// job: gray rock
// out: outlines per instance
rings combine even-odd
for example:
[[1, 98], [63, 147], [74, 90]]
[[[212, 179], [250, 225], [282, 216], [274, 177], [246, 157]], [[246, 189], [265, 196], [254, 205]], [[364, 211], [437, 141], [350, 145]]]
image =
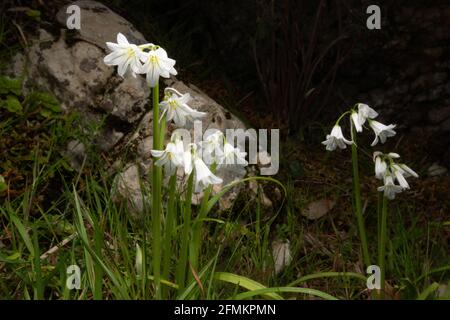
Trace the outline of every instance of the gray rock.
[[[61, 8], [57, 15], [57, 20], [62, 24], [60, 37], [56, 37], [41, 29], [39, 38], [34, 40], [26, 54], [18, 54], [11, 64], [10, 73], [16, 76], [24, 75], [25, 65], [27, 70], [24, 86], [24, 93], [36, 88], [52, 92], [61, 104], [65, 113], [78, 112], [81, 117], [79, 125], [83, 128], [88, 139], [82, 143], [74, 141], [69, 144], [67, 152], [75, 169], [79, 169], [87, 154], [86, 149], [93, 145], [102, 152], [108, 152], [116, 157], [111, 161], [115, 164], [107, 169], [110, 174], [115, 175], [112, 193], [115, 201], [126, 201], [131, 213], [142, 213], [144, 209], [144, 200], [140, 187], [142, 182], [147, 186], [151, 183], [148, 174], [151, 166], [150, 151], [152, 147], [152, 111], [145, 113], [145, 107], [149, 102], [150, 91], [143, 77], [127, 75], [123, 78], [119, 77], [115, 68], [104, 65], [103, 58], [107, 54], [105, 42], [110, 41], [115, 42], [117, 33], [121, 32], [132, 42], [138, 44], [147, 42], [142, 35], [127, 21], [102, 4], [92, 1], [77, 1], [73, 3], [81, 8], [81, 29], [68, 31], [66, 27], [66, 7]], [[203, 130], [214, 128], [224, 131], [229, 128], [246, 130], [244, 123], [193, 85], [187, 85], [173, 78], [165, 82], [182, 93], [189, 92], [193, 98], [190, 107], [207, 112], [208, 116], [203, 120]], [[223, 185], [243, 177], [248, 173], [243, 166], [234, 165], [221, 168], [217, 173], [224, 181]], [[239, 191], [241, 186], [237, 186], [220, 200], [220, 208], [225, 209], [231, 206]], [[124, 159], [123, 154], [136, 154], [135, 159]], [[167, 140], [175, 128], [172, 124], [167, 131]], [[219, 192], [223, 186], [214, 186], [214, 192]], [[267, 162], [270, 157], [266, 154], [262, 162]], [[194, 202], [198, 202], [202, 195], [198, 194]]]
[[117, 203], [120, 202], [126, 202], [128, 210], [128, 212], [135, 216], [138, 216], [143, 213], [146, 207], [145, 204], [149, 204], [149, 199], [145, 192], [141, 187], [141, 183], [143, 180], [143, 176], [140, 175], [138, 165], [132, 164], [121, 172], [116, 175], [113, 183], [113, 187], [111, 191], [112, 195], [113, 201]]
[[447, 168], [446, 168], [442, 166], [437, 163], [433, 163], [428, 169], [428, 175], [433, 177], [434, 176], [440, 176], [444, 175], [448, 172]]
[[77, 140], [71, 140], [68, 144], [66, 154], [72, 167], [78, 170], [80, 169], [87, 156], [86, 151], [86, 149], [83, 143]]
[[136, 30], [132, 24], [117, 14], [101, 3], [94, 1], [74, 1], [60, 9], [57, 14], [57, 21], [65, 28], [68, 15], [66, 12], [68, 5], [76, 5], [80, 7], [81, 25], [81, 29], [76, 31], [75, 38], [88, 42], [106, 50], [106, 42], [116, 42], [117, 34], [120, 32], [126, 36], [129, 41], [137, 44], [141, 44], [146, 42], [142, 34]]

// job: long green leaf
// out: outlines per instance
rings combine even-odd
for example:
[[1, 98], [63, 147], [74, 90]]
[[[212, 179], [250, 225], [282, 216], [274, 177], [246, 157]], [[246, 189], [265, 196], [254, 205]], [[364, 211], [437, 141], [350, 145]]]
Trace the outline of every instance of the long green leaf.
[[338, 300], [338, 299], [324, 292], [314, 289], [307, 288], [289, 287], [272, 287], [274, 288], [269, 288], [254, 290], [236, 295], [234, 298], [237, 300], [241, 300], [255, 296], [260, 295], [274, 294], [284, 292], [299, 293], [311, 295], [319, 297], [328, 300]]
[[[216, 272], [214, 275], [214, 279], [234, 284], [244, 288], [250, 291], [264, 290], [269, 288], [253, 280], [246, 277], [230, 273], [224, 272]], [[283, 297], [269, 290], [268, 292], [262, 292], [261, 294], [267, 298], [272, 299], [279, 300], [283, 300]]]
[[18, 217], [15, 214], [11, 213], [10, 216], [11, 221], [12, 221], [20, 235], [26, 246], [28, 250], [33, 257], [35, 256], [35, 252], [33, 244], [29, 235], [25, 227]]

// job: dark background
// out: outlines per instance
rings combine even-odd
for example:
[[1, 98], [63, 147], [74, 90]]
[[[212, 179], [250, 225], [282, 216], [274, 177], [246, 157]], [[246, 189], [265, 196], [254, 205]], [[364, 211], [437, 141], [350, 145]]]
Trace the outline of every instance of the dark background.
[[[329, 126], [338, 113], [357, 102], [364, 102], [382, 111], [382, 121], [397, 123], [404, 134], [413, 134], [430, 144], [426, 151], [445, 161], [450, 154], [441, 152], [448, 147], [450, 126], [450, 86], [448, 82], [450, 59], [448, 44], [450, 39], [450, 3], [442, 0], [418, 1], [375, 1], [353, 0], [318, 1], [304, 0], [248, 0], [234, 1], [182, 0], [164, 1], [115, 0], [101, 1], [132, 22], [145, 36], [147, 40], [161, 44], [178, 62], [181, 79], [195, 83], [228, 108], [243, 115], [255, 126], [278, 126], [290, 135], [315, 137], [321, 125]], [[66, 1], [57, 0], [21, 1], [3, 1], [1, 7], [2, 11], [11, 6], [29, 6], [41, 11], [43, 21], [53, 22], [57, 11]], [[367, 7], [372, 4], [380, 5], [382, 19], [381, 30], [368, 30], [366, 26]], [[36, 25], [24, 23], [23, 29], [32, 32]], [[8, 44], [18, 43], [12, 36]]]
[[[176, 58], [181, 69], [180, 77], [192, 82], [203, 84], [202, 88], [227, 107], [245, 116], [254, 126], [282, 128], [285, 134], [316, 143], [322, 138], [324, 124], [327, 128], [340, 112], [357, 102], [365, 102], [381, 112], [381, 121], [397, 123], [399, 132], [422, 146], [420, 151], [449, 165], [450, 85], [448, 81], [450, 62], [449, 48], [450, 38], [450, 5], [448, 1], [363, 1], [359, 0], [315, 1], [296, 0], [186, 1], [130, 1], [103, 1], [120, 14], [132, 21], [148, 40], [160, 43]], [[380, 5], [382, 19], [381, 30], [367, 30], [367, 7], [372, 4]]]

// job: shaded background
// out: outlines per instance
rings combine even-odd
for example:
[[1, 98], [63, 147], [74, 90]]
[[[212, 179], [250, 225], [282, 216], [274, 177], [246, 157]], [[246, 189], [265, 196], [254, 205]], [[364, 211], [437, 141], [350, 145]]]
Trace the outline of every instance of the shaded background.
[[[450, 60], [448, 44], [450, 39], [450, 5], [444, 0], [418, 1], [382, 1], [344, 0], [331, 1], [283, 0], [279, 1], [263, 0], [219, 1], [196, 0], [157, 1], [115, 0], [101, 1], [133, 23], [149, 41], [161, 44], [176, 59], [181, 79], [196, 84], [229, 109], [241, 114], [257, 127], [280, 127], [285, 135], [300, 137], [315, 143], [321, 139], [324, 131], [321, 125], [329, 126], [338, 113], [357, 102], [364, 102], [381, 111], [382, 121], [398, 123], [401, 133], [420, 141], [424, 152], [449, 166], [450, 86], [448, 79]], [[41, 12], [42, 27], [52, 30], [57, 10], [68, 1], [51, 0], [47, 1], [4, 1], [1, 6], [2, 11], [11, 6], [29, 6]], [[374, 3], [381, 7], [381, 30], [368, 30], [366, 26], [366, 7]], [[34, 21], [22, 21], [21, 28], [30, 33], [37, 29]], [[6, 45], [17, 46], [20, 40], [16, 33], [4, 39]], [[22, 12], [8, 13], [6, 22], [21, 20]]]
[[[447, 1], [359, 1], [343, 0], [333, 1], [255, 0], [233, 1], [131, 1], [108, 2], [114, 9], [132, 21], [148, 39], [163, 44], [179, 62], [181, 78], [200, 83], [208, 93], [232, 110], [244, 113], [254, 126], [283, 128], [283, 133], [317, 143], [322, 137], [324, 125], [329, 126], [338, 113], [357, 102], [364, 102], [381, 111], [381, 121], [397, 123], [400, 133], [421, 146], [419, 151], [448, 166], [450, 157], [449, 149], [450, 115], [450, 85], [448, 78], [450, 63], [449, 49], [450, 37], [450, 6]], [[382, 30], [368, 30], [366, 26], [366, 7], [377, 3], [381, 8]]]

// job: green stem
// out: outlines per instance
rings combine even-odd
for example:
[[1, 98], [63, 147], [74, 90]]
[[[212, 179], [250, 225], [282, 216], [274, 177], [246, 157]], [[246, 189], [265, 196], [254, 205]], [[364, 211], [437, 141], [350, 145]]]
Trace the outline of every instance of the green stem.
[[176, 274], [176, 282], [179, 287], [179, 294], [185, 286], [186, 273], [188, 268], [188, 257], [189, 241], [189, 237], [191, 226], [191, 206], [193, 189], [193, 185], [194, 169], [190, 175], [188, 181], [187, 191], [185, 197], [185, 203], [183, 213], [183, 227], [181, 243], [180, 261], [177, 267]]
[[[155, 285], [155, 295], [156, 299], [161, 299], [161, 279], [160, 277], [161, 267], [161, 194], [162, 168], [155, 165], [155, 161], [153, 161], [152, 172], [152, 217], [153, 255], [152, 260], [154, 281]], [[152, 89], [153, 111], [153, 149], [158, 150], [162, 150], [161, 138], [160, 138], [159, 115], [159, 86], [158, 84]]]
[[383, 193], [378, 191], [377, 213], [377, 234], [378, 244], [378, 248], [380, 248], [381, 235], [381, 231], [382, 213], [382, 209], [384, 198]]
[[386, 241], [387, 225], [388, 203], [388, 199], [385, 197], [383, 197], [383, 201], [381, 219], [381, 225], [379, 247], [378, 254], [379, 252], [378, 260], [378, 264], [380, 268], [381, 272], [381, 278], [380, 276], [381, 285], [380, 298], [384, 300], [385, 290], [385, 257]]
[[[207, 206], [212, 190], [212, 184], [205, 189], [200, 207], [199, 213], [193, 226], [192, 230], [193, 238], [191, 243], [190, 254], [190, 259], [192, 266], [195, 271], [198, 271], [199, 261], [199, 256], [201, 248], [201, 234], [203, 221], [207, 216], [208, 211], [207, 210]], [[211, 170], [214, 174], [216, 170], [216, 164], [214, 163], [211, 167]]]
[[[165, 247], [163, 259], [163, 271], [162, 276], [164, 280], [169, 280], [170, 270], [170, 260], [172, 253], [172, 236], [173, 230], [175, 223], [176, 201], [176, 187], [177, 175], [176, 173], [170, 177], [169, 186], [169, 195], [166, 220], [164, 241]], [[167, 287], [163, 287], [163, 297], [166, 296]]]
[[354, 197], [356, 213], [360, 238], [363, 254], [363, 260], [366, 267], [370, 265], [370, 259], [365, 229], [363, 213], [362, 212], [361, 197], [360, 184], [358, 164], [358, 152], [356, 144], [356, 131], [352, 126], [352, 137], [353, 141], [352, 148], [352, 155], [353, 177]]

